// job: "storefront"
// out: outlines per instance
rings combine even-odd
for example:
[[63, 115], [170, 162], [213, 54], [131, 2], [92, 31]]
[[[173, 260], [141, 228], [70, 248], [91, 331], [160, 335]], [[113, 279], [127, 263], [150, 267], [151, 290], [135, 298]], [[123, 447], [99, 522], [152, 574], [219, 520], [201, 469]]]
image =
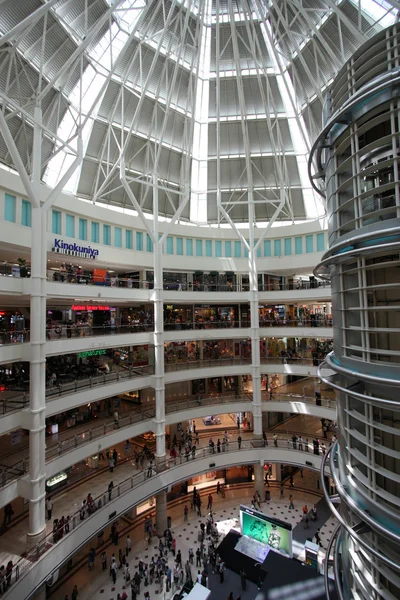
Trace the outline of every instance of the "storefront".
[[194, 320], [196, 328], [204, 328], [204, 329], [216, 327], [233, 327], [238, 326], [238, 305], [229, 306], [209, 305], [195, 305], [194, 310]]
[[187, 281], [187, 274], [180, 272], [166, 272], [166, 270], [163, 274], [163, 286], [165, 290], [177, 290], [186, 289]]
[[164, 327], [165, 331], [178, 330], [192, 329], [193, 325], [193, 305], [182, 305], [164, 304]]
[[117, 309], [108, 305], [72, 305], [71, 309], [74, 315], [75, 325], [86, 325], [89, 329], [94, 328], [99, 328], [104, 327], [105, 329], [104, 334], [111, 328], [117, 326]]

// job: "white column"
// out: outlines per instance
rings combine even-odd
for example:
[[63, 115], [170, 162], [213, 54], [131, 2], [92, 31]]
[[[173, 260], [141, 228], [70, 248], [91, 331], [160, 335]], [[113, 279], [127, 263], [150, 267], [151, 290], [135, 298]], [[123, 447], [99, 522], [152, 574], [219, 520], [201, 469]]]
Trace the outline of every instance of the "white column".
[[31, 485], [31, 495], [29, 509], [28, 545], [34, 545], [45, 533], [45, 392], [46, 363], [45, 354], [46, 291], [46, 213], [43, 209], [32, 207], [32, 214], [31, 281], [31, 340], [30, 377], [30, 401], [29, 408], [31, 415], [31, 425], [29, 439], [29, 478]]
[[154, 233], [155, 240], [154, 245], [154, 292], [153, 296], [154, 300], [154, 343], [155, 375], [154, 373], [156, 410], [155, 423], [156, 445], [156, 460], [159, 464], [165, 456], [165, 393], [164, 370], [164, 333], [163, 310], [163, 301], [162, 297], [163, 285], [162, 246], [159, 240], [158, 221], [158, 185], [157, 174], [153, 175], [153, 195]]
[[258, 492], [263, 500], [264, 500], [264, 471], [263, 466], [258, 463], [253, 465], [254, 475], [254, 490]]
[[165, 489], [156, 495], [156, 532], [159, 537], [163, 536], [164, 532], [167, 528], [167, 493]]
[[[249, 295], [250, 307], [250, 327], [252, 358], [251, 371], [253, 387], [253, 397], [252, 401], [253, 407], [253, 417], [254, 437], [262, 436], [262, 416], [261, 393], [260, 345], [259, 324], [259, 318], [258, 307], [259, 303], [258, 294], [258, 285], [256, 259], [256, 253], [254, 250], [254, 233], [252, 221], [249, 222], [249, 239], [250, 243], [249, 258], [249, 275], [250, 291]], [[253, 207], [249, 204], [249, 213]]]

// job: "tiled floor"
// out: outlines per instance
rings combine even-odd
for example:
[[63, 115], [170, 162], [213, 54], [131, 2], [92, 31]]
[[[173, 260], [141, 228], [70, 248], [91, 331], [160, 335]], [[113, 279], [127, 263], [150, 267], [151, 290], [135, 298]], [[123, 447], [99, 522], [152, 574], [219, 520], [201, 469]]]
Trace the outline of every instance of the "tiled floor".
[[[116, 600], [118, 593], [122, 593], [125, 585], [121, 571], [118, 572], [116, 586], [113, 585], [108, 570], [103, 572], [101, 568], [100, 554], [95, 560], [95, 569], [89, 574], [87, 568], [83, 568], [77, 573], [51, 597], [62, 600], [66, 594], [71, 594], [73, 586], [77, 584], [79, 591], [79, 600], [89, 600], [100, 598], [107, 600]], [[262, 504], [262, 510], [267, 513], [289, 522], [295, 527], [301, 521], [301, 508], [305, 502], [310, 506], [319, 499], [315, 496], [296, 489], [296, 485], [302, 485], [308, 480], [299, 478], [295, 482], [295, 487], [292, 491], [294, 498], [295, 510], [289, 511], [288, 506], [289, 489], [285, 490], [285, 496], [284, 500], [279, 500], [279, 489], [272, 488], [270, 505]], [[214, 495], [214, 517], [218, 524], [219, 531], [222, 537], [232, 528], [239, 528], [239, 507], [241, 503], [248, 504], [253, 493], [252, 489], [242, 490], [228, 490], [224, 499]], [[172, 518], [172, 530], [177, 542], [177, 549], [182, 551], [183, 564], [187, 560], [189, 548], [192, 547], [195, 552], [198, 545], [197, 537], [200, 523], [206, 520], [197, 517], [194, 512], [189, 512], [189, 519], [188, 523], [183, 523], [183, 506], [179, 506], [169, 511]], [[149, 563], [152, 556], [157, 557], [157, 539], [149, 549], [143, 539], [142, 525], [139, 532], [135, 527], [130, 534], [133, 543], [132, 551], [128, 560], [131, 574], [135, 573], [139, 559]], [[330, 518], [326, 524], [321, 525], [321, 539], [325, 548], [334, 527], [334, 520]], [[138, 598], [144, 598], [144, 592], [149, 590], [151, 599], [159, 596], [161, 591], [158, 586], [154, 584], [145, 589], [141, 585], [141, 593]], [[109, 564], [111, 552], [118, 556], [118, 548], [113, 546], [107, 551]], [[119, 548], [125, 549], [125, 538], [121, 540]], [[169, 554], [169, 565], [173, 568], [173, 556]], [[193, 566], [192, 575], [194, 579], [198, 570]], [[130, 589], [126, 589], [127, 593], [130, 599]], [[315, 490], [315, 480], [313, 486]]]

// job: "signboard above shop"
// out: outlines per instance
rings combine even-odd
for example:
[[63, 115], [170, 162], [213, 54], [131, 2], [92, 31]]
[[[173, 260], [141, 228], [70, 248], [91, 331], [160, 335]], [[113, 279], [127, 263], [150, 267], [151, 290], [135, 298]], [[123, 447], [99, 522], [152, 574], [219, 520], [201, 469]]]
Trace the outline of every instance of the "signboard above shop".
[[116, 309], [106, 305], [72, 305], [71, 309], [74, 311], [85, 311], [89, 312], [94, 311], [112, 311]]
[[55, 238], [52, 248], [52, 252], [66, 255], [80, 257], [78, 258], [95, 259], [99, 254], [99, 250], [90, 246], [84, 246], [79, 244], [73, 243], [69, 243], [65, 242], [61, 239]]

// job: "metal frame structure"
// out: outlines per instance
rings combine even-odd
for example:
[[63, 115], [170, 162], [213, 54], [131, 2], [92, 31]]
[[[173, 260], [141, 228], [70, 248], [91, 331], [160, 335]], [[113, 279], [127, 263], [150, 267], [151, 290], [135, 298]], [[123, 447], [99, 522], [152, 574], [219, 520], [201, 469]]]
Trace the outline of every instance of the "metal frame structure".
[[[304, 182], [299, 175], [312, 138], [320, 130], [323, 92], [346, 59], [381, 27], [380, 21], [396, 18], [399, 7], [396, 0], [374, 1], [378, 16], [368, 14], [359, 0], [323, 0], [316, 9], [310, 0], [98, 0], [32, 0], [28, 3], [3, 0], [0, 9], [0, 161], [18, 172], [32, 206], [31, 392], [23, 426], [30, 430], [30, 468], [25, 497], [30, 499], [29, 536], [33, 544], [45, 530], [45, 393], [46, 246], [47, 214], [65, 187], [79, 196], [97, 203], [124, 208], [128, 220], [131, 209], [139, 215], [154, 248], [155, 370], [157, 460], [165, 456], [164, 347], [162, 289], [164, 244], [173, 224], [195, 215], [198, 224], [229, 225], [247, 249], [250, 287], [254, 433], [262, 434], [260, 358], [258, 315], [257, 253], [275, 220], [292, 221], [321, 217], [321, 211], [307, 209], [303, 193]], [[302, 156], [296, 156], [293, 131], [298, 132]], [[170, 221], [160, 236], [159, 219]], [[288, 126], [288, 111], [297, 129]], [[340, 55], [330, 39], [337, 39]]]

